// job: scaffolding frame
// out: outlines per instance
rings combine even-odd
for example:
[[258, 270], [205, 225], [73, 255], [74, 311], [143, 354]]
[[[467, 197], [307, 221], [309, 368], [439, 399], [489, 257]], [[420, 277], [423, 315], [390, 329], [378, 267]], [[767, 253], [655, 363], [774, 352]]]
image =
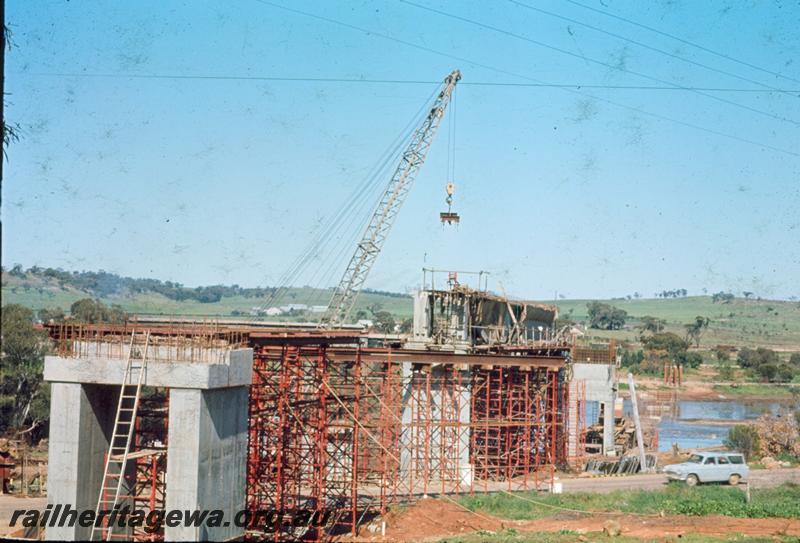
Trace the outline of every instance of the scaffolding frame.
[[[359, 526], [374, 516], [427, 495], [541, 489], [552, 484], [555, 465], [566, 465], [568, 392], [565, 368], [527, 366], [521, 356], [520, 365], [489, 367], [457, 363], [396, 362], [391, 349], [354, 348], [348, 357], [323, 345], [285, 344], [260, 346], [254, 353], [253, 382], [250, 389], [247, 506], [251, 519], [259, 519], [265, 511], [279, 512], [286, 523], [266, 529], [254, 522], [248, 531], [249, 539], [275, 540], [298, 539], [318, 541], [337, 535], [357, 536]], [[289, 520], [303, 514], [327, 521], [298, 531]]]

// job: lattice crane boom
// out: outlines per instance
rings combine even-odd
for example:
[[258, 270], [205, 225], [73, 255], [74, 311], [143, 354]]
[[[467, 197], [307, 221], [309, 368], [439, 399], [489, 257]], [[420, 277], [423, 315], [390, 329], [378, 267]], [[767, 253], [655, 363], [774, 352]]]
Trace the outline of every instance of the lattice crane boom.
[[390, 180], [347, 267], [341, 280], [334, 292], [321, 322], [327, 325], [339, 325], [347, 320], [357, 297], [378, 255], [400, 209], [426, 157], [457, 83], [461, 77], [460, 70], [454, 70], [445, 78], [442, 87], [422, 125], [415, 131], [408, 146], [404, 152], [397, 168]]

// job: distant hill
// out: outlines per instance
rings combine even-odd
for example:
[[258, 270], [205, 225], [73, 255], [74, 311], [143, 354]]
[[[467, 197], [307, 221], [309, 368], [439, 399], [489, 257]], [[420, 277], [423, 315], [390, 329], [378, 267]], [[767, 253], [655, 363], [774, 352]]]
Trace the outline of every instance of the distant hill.
[[[191, 288], [176, 283], [123, 277], [107, 272], [70, 272], [45, 268], [17, 269], [2, 272], [2, 304], [17, 303], [36, 309], [59, 307], [67, 311], [72, 303], [81, 298], [97, 298], [109, 305], [117, 304], [130, 313], [177, 316], [227, 317], [250, 314], [253, 307], [265, 307], [273, 291], [270, 287], [256, 288], [219, 285]], [[729, 297], [691, 296], [650, 299], [613, 299], [604, 301], [627, 312], [629, 317], [623, 330], [588, 330], [591, 336], [601, 338], [616, 338], [623, 341], [634, 341], [638, 335], [642, 317], [648, 316], [666, 320], [666, 330], [684, 336], [685, 326], [699, 316], [710, 318], [709, 328], [701, 335], [701, 347], [711, 348], [717, 345], [760, 346], [783, 350], [800, 351], [800, 302], [737, 298]], [[391, 312], [397, 320], [410, 317], [414, 308], [409, 294], [365, 290], [359, 296], [354, 314], [360, 310], [369, 313], [368, 308]], [[332, 289], [313, 289], [309, 287], [293, 287], [268, 305], [272, 306], [294, 304], [327, 305]], [[591, 300], [558, 300], [560, 317], [582, 323], [587, 320], [587, 305]], [[300, 321], [318, 317], [299, 312], [269, 319]]]
[[[27, 270], [18, 268], [2, 271], [2, 304], [17, 303], [36, 310], [60, 308], [68, 311], [72, 303], [85, 297], [99, 299], [108, 305], [117, 304], [130, 313], [162, 315], [199, 316], [222, 316], [249, 315], [252, 309], [291, 304], [326, 305], [332, 293], [331, 289], [314, 289], [310, 287], [293, 287], [285, 290], [279, 297], [272, 299], [275, 289], [270, 287], [246, 288], [237, 286], [217, 285], [192, 288], [168, 281], [124, 277], [108, 272], [72, 272], [48, 268], [33, 267]], [[359, 296], [354, 313], [371, 308], [390, 312], [400, 318], [410, 317], [412, 312], [411, 296], [404, 294], [366, 289]], [[296, 311], [293, 315], [275, 317], [279, 320], [308, 320], [310, 316]]]
[[[590, 330], [590, 334], [600, 337], [612, 337], [622, 340], [634, 340], [639, 332], [636, 328], [641, 322], [642, 317], [649, 316], [666, 320], [666, 330], [683, 336], [685, 332], [684, 325], [694, 321], [695, 317], [700, 316], [710, 318], [709, 327], [701, 337], [701, 347], [713, 347], [717, 345], [750, 346], [761, 346], [777, 349], [800, 351], [800, 302], [741, 298], [715, 299], [711, 296], [691, 296], [665, 299], [616, 299], [603, 301], [626, 311], [630, 317], [624, 329], [612, 331]], [[592, 300], [559, 300], [560, 317], [580, 322], [587, 320], [587, 304]]]

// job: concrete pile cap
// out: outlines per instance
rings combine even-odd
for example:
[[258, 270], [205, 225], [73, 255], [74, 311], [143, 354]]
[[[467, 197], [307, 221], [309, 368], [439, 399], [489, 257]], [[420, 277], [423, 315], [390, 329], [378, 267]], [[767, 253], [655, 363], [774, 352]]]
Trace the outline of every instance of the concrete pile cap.
[[[156, 387], [203, 389], [214, 389], [250, 385], [252, 381], [252, 371], [253, 349], [231, 349], [229, 360], [221, 363], [148, 361], [143, 386]], [[68, 358], [57, 356], [45, 356], [44, 379], [51, 382], [82, 383], [114, 385], [119, 386], [123, 381], [127, 360], [120, 358], [101, 357], [81, 358]]]

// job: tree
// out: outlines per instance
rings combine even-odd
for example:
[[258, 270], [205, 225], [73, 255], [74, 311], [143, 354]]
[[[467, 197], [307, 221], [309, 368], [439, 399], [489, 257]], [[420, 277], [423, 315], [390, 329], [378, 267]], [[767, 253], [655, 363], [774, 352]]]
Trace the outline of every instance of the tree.
[[694, 369], [699, 368], [703, 361], [703, 356], [696, 352], [681, 351], [674, 354], [674, 361], [682, 366], [687, 367]]
[[16, 303], [2, 307], [2, 351], [0, 368], [0, 426], [28, 431], [33, 430], [47, 419], [49, 390], [43, 382], [42, 375], [44, 356], [48, 349], [48, 340], [45, 332], [33, 327], [33, 311]]
[[800, 369], [800, 353], [794, 353], [790, 356], [789, 363], [790, 365]]
[[76, 301], [72, 304], [70, 310], [71, 315], [74, 320], [90, 324], [103, 323], [119, 323], [124, 322], [126, 315], [120, 306], [113, 304], [110, 308], [98, 300], [94, 300], [87, 298]]
[[641, 319], [641, 324], [640, 329], [644, 332], [658, 333], [664, 330], [666, 324], [665, 320], [650, 316], [642, 316]]
[[646, 349], [653, 351], [664, 351], [673, 356], [688, 349], [689, 343], [672, 332], [661, 332], [642, 339], [642, 342]]
[[[3, 157], [7, 159], [7, 150], [11, 143], [19, 141], [20, 137], [20, 126], [18, 123], [8, 124], [3, 114], [2, 128], [3, 148]], [[3, 27], [2, 42], [0, 54], [6, 55], [6, 49], [10, 52], [13, 46], [12, 33], [9, 27], [4, 22]], [[0, 85], [0, 92], [3, 98], [3, 108], [5, 111], [5, 94], [4, 85]], [[0, 178], [2, 178], [2, 159], [0, 159]]]
[[356, 311], [355, 317], [355, 321], [357, 322], [361, 320], [364, 320], [369, 318], [369, 314], [368, 312], [362, 309], [360, 309]]
[[685, 326], [687, 333], [687, 339], [694, 341], [697, 347], [699, 347], [701, 334], [707, 329], [710, 321], [707, 317], [697, 316], [694, 322], [686, 325]]
[[728, 293], [721, 291], [712, 295], [712, 303], [720, 302], [725, 303], [729, 303], [735, 299], [735, 297], [732, 293]]
[[754, 454], [760, 450], [760, 438], [756, 428], [750, 425], [738, 425], [732, 427], [729, 432], [728, 436], [724, 441], [725, 446], [733, 450], [743, 453], [746, 459], [751, 460]]
[[379, 311], [374, 314], [375, 324], [376, 329], [384, 333], [394, 333], [395, 323], [396, 325], [393, 315], [387, 311]]
[[52, 309], [48, 308], [43, 308], [38, 311], [38, 318], [44, 323], [48, 323], [52, 321], [57, 322], [63, 321], [65, 317], [65, 313], [63, 309], [58, 307]]
[[623, 328], [627, 316], [627, 312], [605, 303], [595, 301], [588, 304], [587, 305], [590, 322], [590, 327], [597, 329], [613, 330]]
[[400, 324], [400, 333], [407, 334], [412, 333], [413, 329], [413, 318], [407, 318], [402, 320]]
[[756, 369], [762, 365], [773, 365], [778, 366], [780, 361], [779, 355], [774, 351], [761, 347], [754, 349], [744, 347], [738, 352], [737, 361], [740, 366], [745, 369]]

